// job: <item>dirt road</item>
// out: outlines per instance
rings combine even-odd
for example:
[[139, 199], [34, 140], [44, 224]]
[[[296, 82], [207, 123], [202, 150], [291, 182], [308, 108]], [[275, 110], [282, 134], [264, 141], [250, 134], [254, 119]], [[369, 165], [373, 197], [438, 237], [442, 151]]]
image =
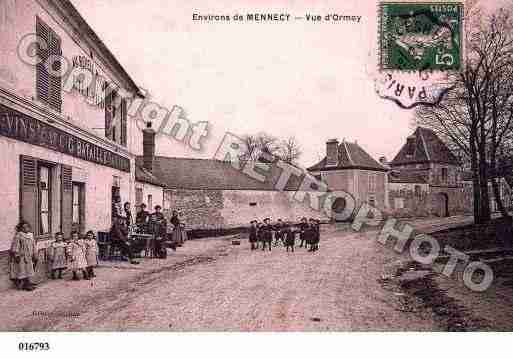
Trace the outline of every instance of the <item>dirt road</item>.
[[[16, 328], [26, 330], [69, 330], [73, 331], [96, 330], [242, 331], [416, 330], [435, 330], [437, 325], [428, 317], [422, 318], [417, 314], [398, 311], [393, 296], [382, 288], [377, 281], [381, 274], [385, 263], [394, 259], [395, 254], [377, 243], [373, 232], [359, 233], [349, 231], [325, 233], [322, 238], [320, 251], [312, 254], [298, 247], [295, 253], [286, 253], [282, 247], [274, 248], [272, 252], [250, 251], [246, 241], [240, 246], [231, 246], [229, 242], [224, 242], [200, 254], [152, 272], [133, 276], [114, 287], [108, 287], [94, 295], [88, 295], [55, 307], [62, 311], [80, 314], [73, 318], [61, 317], [43, 318], [33, 317], [15, 324]], [[205, 243], [192, 241], [187, 246], [201, 246]]]

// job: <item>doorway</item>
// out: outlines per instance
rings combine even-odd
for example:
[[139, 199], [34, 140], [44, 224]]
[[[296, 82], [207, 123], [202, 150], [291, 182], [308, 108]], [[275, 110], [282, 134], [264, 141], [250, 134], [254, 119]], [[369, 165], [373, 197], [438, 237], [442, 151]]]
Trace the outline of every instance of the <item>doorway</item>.
[[437, 195], [438, 207], [438, 216], [443, 218], [445, 217], [449, 217], [449, 199], [447, 194], [445, 193], [440, 193]]

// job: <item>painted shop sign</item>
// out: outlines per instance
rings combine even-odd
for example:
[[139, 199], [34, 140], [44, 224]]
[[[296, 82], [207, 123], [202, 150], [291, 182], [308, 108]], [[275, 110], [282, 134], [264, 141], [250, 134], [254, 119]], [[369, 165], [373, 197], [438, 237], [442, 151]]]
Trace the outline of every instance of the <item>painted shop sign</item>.
[[130, 160], [127, 158], [88, 142], [54, 127], [9, 108], [0, 104], [0, 135], [43, 147], [84, 160], [109, 167], [126, 172], [130, 172]]

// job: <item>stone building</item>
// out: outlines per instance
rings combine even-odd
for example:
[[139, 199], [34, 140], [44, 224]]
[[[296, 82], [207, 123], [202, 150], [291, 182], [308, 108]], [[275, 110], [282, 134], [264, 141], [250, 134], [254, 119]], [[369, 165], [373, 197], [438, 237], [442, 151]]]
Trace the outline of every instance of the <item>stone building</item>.
[[389, 176], [389, 210], [396, 215], [405, 215], [416, 216], [433, 215], [442, 217], [469, 212], [471, 208], [471, 200], [468, 192], [462, 184], [462, 171], [460, 162], [438, 136], [431, 130], [419, 126], [412, 135], [407, 138], [406, 142], [389, 165], [391, 170]]
[[335, 191], [341, 190], [353, 195], [357, 208], [363, 203], [368, 203], [384, 211], [388, 204], [387, 193], [387, 169], [375, 160], [358, 144], [344, 141], [340, 143], [335, 138], [326, 142], [326, 156], [318, 163], [308, 168], [309, 172], [327, 185], [330, 190]]
[[[395, 216], [404, 217], [434, 216], [445, 217], [460, 214], [471, 214], [473, 209], [473, 191], [472, 174], [464, 170], [462, 165], [458, 159], [442, 140], [430, 129], [419, 127], [408, 138], [393, 160], [387, 164], [389, 168], [388, 179], [388, 188], [389, 206], [387, 211]], [[498, 179], [500, 186], [501, 197], [506, 207], [511, 207], [511, 188], [503, 176]], [[498, 210], [491, 186], [489, 182], [490, 201], [492, 211]]]
[[[471, 214], [472, 210], [473, 192], [472, 175], [462, 169], [461, 163], [441, 139], [431, 130], [419, 126], [409, 138], [389, 164], [383, 156], [378, 163], [356, 143], [350, 143], [345, 141], [329, 140], [326, 145], [326, 157], [307, 170], [326, 184], [331, 191], [342, 190], [353, 195], [358, 206], [366, 202], [386, 213], [399, 217], [412, 217], [435, 216], [443, 217], [460, 214]], [[501, 196], [506, 207], [513, 208], [513, 192], [505, 177], [502, 174], [499, 180]], [[491, 207], [492, 212], [498, 210], [490, 184], [489, 183]]]
[[[137, 176], [138, 184], [147, 184], [149, 178], [136, 172], [133, 135], [137, 128], [135, 122], [127, 120], [127, 106], [129, 99], [143, 97], [138, 87], [122, 66], [68, 0], [4, 0], [0, 3], [3, 20], [0, 24], [0, 142], [1, 159], [0, 194], [3, 200], [0, 218], [0, 259], [1, 287], [8, 283], [6, 279], [6, 263], [15, 225], [21, 218], [29, 222], [36, 237], [40, 255], [38, 271], [45, 272], [45, 250], [56, 231], [63, 231], [67, 237], [72, 229], [101, 231], [108, 230], [111, 224], [111, 204], [113, 196], [121, 196], [122, 200], [134, 202]], [[36, 46], [32, 34], [36, 34], [42, 41]]]

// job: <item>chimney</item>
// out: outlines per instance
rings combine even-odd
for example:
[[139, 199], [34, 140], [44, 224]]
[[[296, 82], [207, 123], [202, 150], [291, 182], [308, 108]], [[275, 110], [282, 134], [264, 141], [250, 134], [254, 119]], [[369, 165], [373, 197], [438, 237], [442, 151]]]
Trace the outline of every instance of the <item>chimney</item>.
[[414, 135], [412, 135], [407, 137], [406, 150], [406, 155], [409, 156], [413, 156], [415, 152], [416, 142], [416, 136]]
[[338, 163], [338, 151], [339, 143], [337, 139], [331, 139], [327, 141], [326, 146], [326, 158], [327, 160], [326, 165], [329, 166], [336, 166]]
[[390, 168], [388, 161], [386, 157], [387, 156], [381, 156], [379, 159], [379, 163], [384, 167], [388, 169]]
[[155, 131], [151, 128], [152, 124], [151, 122], [147, 122], [146, 127], [143, 131], [143, 167], [147, 170], [151, 172], [153, 171], [153, 166], [155, 154]]

